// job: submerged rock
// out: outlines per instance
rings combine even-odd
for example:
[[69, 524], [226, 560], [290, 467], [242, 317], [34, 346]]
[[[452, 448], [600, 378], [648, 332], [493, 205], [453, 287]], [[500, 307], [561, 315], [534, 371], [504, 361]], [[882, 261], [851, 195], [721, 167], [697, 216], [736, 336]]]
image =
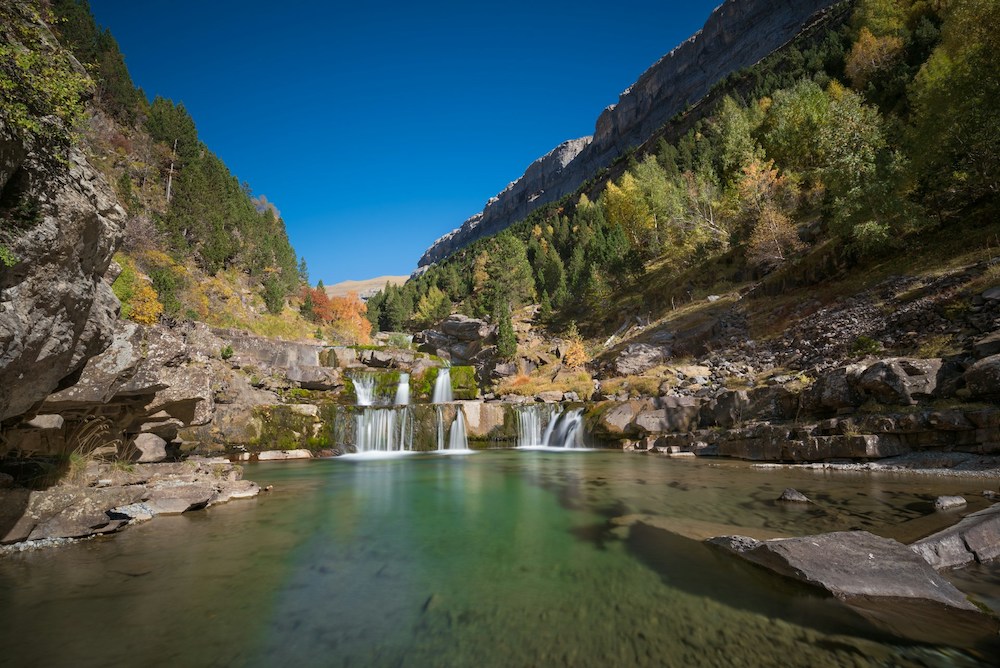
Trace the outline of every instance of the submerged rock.
[[943, 511], [966, 506], [967, 502], [966, 499], [960, 496], [939, 496], [936, 500], [934, 505], [936, 510]]
[[805, 495], [793, 488], [786, 488], [778, 498], [777, 501], [800, 503], [811, 503], [811, 500]]
[[976, 562], [986, 562], [1000, 557], [1000, 504], [995, 504], [989, 508], [969, 515], [953, 526], [913, 543], [910, 548], [936, 569], [953, 568]]
[[959, 639], [971, 642], [997, 636], [998, 622], [981, 613], [957, 588], [941, 576], [913, 550], [899, 542], [863, 531], [848, 531], [758, 542], [742, 536], [726, 536], [710, 539], [710, 543], [783, 576], [826, 591], [875, 624], [900, 636], [926, 642], [956, 643]]

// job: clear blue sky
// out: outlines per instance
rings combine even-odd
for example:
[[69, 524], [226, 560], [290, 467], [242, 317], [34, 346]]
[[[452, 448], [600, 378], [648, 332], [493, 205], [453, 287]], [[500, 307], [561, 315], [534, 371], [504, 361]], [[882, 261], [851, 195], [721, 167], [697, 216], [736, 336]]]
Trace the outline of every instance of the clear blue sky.
[[202, 140], [257, 194], [263, 194], [280, 209], [296, 252], [306, 258], [313, 283], [411, 273], [425, 248], [473, 214], [536, 159], [565, 140], [591, 134], [598, 114], [655, 61], [699, 29], [719, 1], [547, 2], [262, 2], [255, 0], [89, 0], [98, 24], [109, 27], [121, 46], [134, 81], [148, 93], [183, 102], [195, 120]]

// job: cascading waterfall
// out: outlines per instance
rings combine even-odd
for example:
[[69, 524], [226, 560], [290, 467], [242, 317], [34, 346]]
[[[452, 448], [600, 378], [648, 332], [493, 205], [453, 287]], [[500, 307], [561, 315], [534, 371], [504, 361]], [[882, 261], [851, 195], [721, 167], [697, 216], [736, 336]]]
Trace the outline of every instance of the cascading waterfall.
[[[518, 448], [551, 449], [584, 449], [583, 408], [578, 408], [568, 410], [551, 406], [529, 406], [518, 409], [519, 429]], [[544, 432], [540, 436], [542, 420], [547, 417], [547, 422]]]
[[401, 373], [399, 377], [399, 381], [396, 392], [395, 399], [395, 404], [404, 406], [409, 404], [410, 394], [410, 388], [409, 381], [410, 375], [407, 373]]
[[438, 371], [433, 390], [432, 399], [432, 403], [437, 404], [453, 402], [453, 395], [451, 386], [450, 367], [441, 367]]
[[556, 415], [556, 408], [548, 404], [533, 404], [517, 407], [516, 412], [518, 420], [518, 438], [517, 447], [538, 447], [544, 445], [543, 434], [543, 428], [547, 425], [552, 423]]
[[355, 417], [355, 444], [357, 453], [374, 453], [407, 452], [413, 450], [413, 423], [411, 410], [407, 407], [385, 408], [365, 407], [361, 413]]
[[413, 422], [411, 410], [405, 406], [409, 403], [409, 374], [401, 374], [399, 386], [396, 393], [396, 402], [404, 407], [388, 408], [376, 407], [376, 376], [372, 374], [359, 374], [352, 377], [358, 406], [362, 407], [362, 411], [355, 416], [355, 447], [357, 453], [384, 453], [412, 451], [413, 433]]
[[375, 395], [376, 379], [373, 374], [361, 374], [351, 377], [354, 387], [356, 397], [357, 405], [362, 406], [372, 406], [374, 403]]
[[439, 406], [436, 410], [436, 420], [437, 442], [437, 450], [441, 451], [445, 449], [445, 432], [443, 412], [443, 408]]
[[463, 411], [460, 406], [457, 411], [456, 416], [452, 424], [449, 436], [449, 443], [448, 450], [452, 452], [463, 451], [468, 451], [468, 441], [464, 415]]

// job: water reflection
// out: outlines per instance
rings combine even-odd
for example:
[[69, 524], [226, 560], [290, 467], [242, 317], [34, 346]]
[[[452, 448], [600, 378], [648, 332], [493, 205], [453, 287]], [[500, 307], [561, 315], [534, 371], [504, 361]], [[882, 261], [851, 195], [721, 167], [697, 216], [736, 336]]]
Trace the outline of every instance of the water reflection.
[[[708, 533], [800, 534], [859, 526], [886, 536], [935, 528], [920, 506], [940, 493], [965, 494], [977, 510], [979, 481], [756, 470], [742, 464], [694, 462], [601, 452], [557, 453], [510, 451], [455, 458], [421, 454], [383, 461], [336, 460], [250, 465], [247, 476], [276, 488], [258, 500], [155, 521], [110, 539], [0, 561], [0, 639], [10, 665], [290, 665], [567, 665], [958, 665], [989, 661], [954, 649], [906, 646], [889, 639], [833, 603], [706, 550], [696, 539]], [[789, 485], [817, 500], [813, 507], [792, 508], [773, 501]], [[52, 629], [46, 642], [36, 642], [38, 629]], [[99, 642], [110, 630], [116, 642]]]

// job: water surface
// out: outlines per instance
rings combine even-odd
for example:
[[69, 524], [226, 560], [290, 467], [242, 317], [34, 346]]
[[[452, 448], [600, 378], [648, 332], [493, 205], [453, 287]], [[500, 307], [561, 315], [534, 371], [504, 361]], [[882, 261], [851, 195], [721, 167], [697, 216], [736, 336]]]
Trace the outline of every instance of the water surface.
[[[704, 546], [697, 539], [724, 533], [778, 536], [857, 528], [909, 541], [953, 520], [932, 512], [937, 494], [963, 494], [972, 502], [966, 513], [985, 506], [981, 481], [837, 472], [756, 470], [741, 462], [689, 461], [606, 452], [490, 451], [457, 458], [420, 454], [388, 460], [345, 459], [248, 465], [246, 476], [275, 489], [257, 499], [149, 522], [116, 536], [0, 560], [0, 638], [7, 666], [532, 666], [989, 665], [991, 657], [974, 648], [918, 646], [884, 634], [838, 604]], [[791, 485], [817, 502], [803, 508], [773, 501]], [[986, 574], [983, 597], [997, 596]]]

